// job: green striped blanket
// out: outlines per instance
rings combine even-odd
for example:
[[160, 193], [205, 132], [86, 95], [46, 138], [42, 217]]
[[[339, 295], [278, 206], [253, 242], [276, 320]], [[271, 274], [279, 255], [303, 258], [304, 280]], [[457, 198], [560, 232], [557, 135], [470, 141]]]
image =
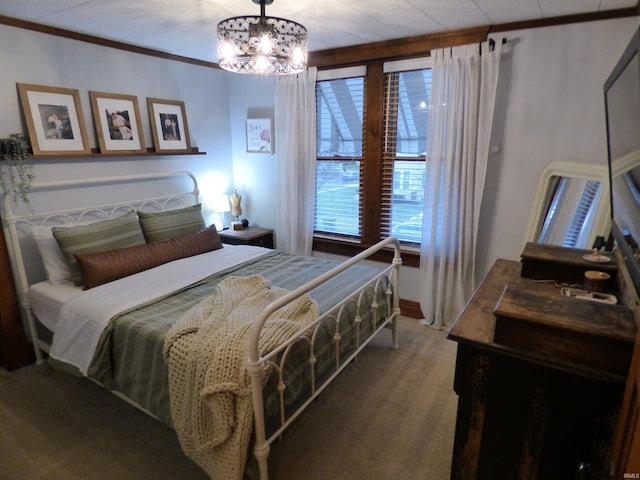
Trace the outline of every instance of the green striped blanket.
[[[244, 276], [258, 274], [264, 277], [277, 287], [293, 290], [336, 266], [338, 262], [319, 258], [295, 256], [277, 251], [270, 251], [264, 255], [213, 275], [166, 298], [114, 318], [102, 335], [88, 374], [107, 388], [121, 392], [167, 425], [172, 426], [169, 397], [167, 368], [163, 355], [164, 339], [170, 328], [189, 310], [212, 293], [214, 286], [229, 275]], [[346, 294], [380, 272], [374, 268], [363, 266], [355, 266], [310, 292], [310, 296], [318, 303], [320, 314], [331, 310]], [[294, 405], [301, 401], [300, 396], [308, 390], [309, 375], [308, 352], [301, 348], [299, 352], [293, 354], [285, 369], [290, 379], [285, 392], [286, 405]], [[335, 356], [335, 321], [330, 320], [318, 335], [316, 350], [317, 361], [316, 370], [320, 375], [330, 369]], [[265, 389], [266, 416], [277, 421], [278, 406], [275, 375], [272, 375]], [[340, 349], [345, 352], [354, 347], [355, 338], [350, 322], [340, 320], [338, 329], [341, 336]], [[362, 335], [367, 335], [372, 329], [371, 310], [362, 311]], [[382, 307], [377, 309], [376, 324], [386, 314], [384, 290], [376, 294]], [[355, 315], [355, 302], [350, 302], [347, 307], [348, 315]]]

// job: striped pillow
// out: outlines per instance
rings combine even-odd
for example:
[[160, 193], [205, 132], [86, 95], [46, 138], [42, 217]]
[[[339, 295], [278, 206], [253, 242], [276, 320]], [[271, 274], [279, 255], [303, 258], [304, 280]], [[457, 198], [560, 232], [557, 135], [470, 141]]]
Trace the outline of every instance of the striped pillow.
[[205, 228], [205, 223], [201, 211], [201, 204], [197, 204], [192, 206], [183, 208], [156, 212], [146, 212], [138, 211], [139, 221], [147, 243], [157, 242], [200, 231]]
[[82, 276], [74, 255], [75, 254], [96, 253], [121, 248], [145, 244], [145, 239], [136, 214], [133, 210], [117, 218], [99, 221], [84, 225], [64, 226], [58, 226], [52, 227], [52, 232], [58, 244], [71, 273], [71, 278], [76, 285], [82, 285]]

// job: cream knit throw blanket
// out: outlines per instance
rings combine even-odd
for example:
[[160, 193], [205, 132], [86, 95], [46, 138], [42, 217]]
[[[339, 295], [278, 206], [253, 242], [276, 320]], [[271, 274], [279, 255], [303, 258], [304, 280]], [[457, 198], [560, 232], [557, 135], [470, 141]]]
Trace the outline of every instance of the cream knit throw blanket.
[[[250, 380], [246, 370], [249, 339], [252, 323], [268, 304], [289, 292], [271, 286], [270, 282], [258, 275], [247, 277], [230, 277], [219, 283], [212, 294], [190, 310], [170, 329], [165, 340], [164, 353], [168, 367], [172, 418], [182, 447], [186, 454], [200, 465], [214, 480], [242, 479], [253, 425], [253, 411]], [[319, 307], [307, 294], [272, 314], [265, 324], [260, 339], [260, 353], [264, 354], [276, 347], [306, 324], [316, 320]]]

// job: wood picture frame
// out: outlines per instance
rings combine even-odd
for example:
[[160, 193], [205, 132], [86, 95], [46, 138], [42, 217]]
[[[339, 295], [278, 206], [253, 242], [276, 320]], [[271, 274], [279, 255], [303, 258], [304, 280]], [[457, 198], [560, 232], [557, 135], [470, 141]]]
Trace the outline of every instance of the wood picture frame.
[[271, 118], [249, 118], [246, 122], [247, 153], [274, 153], [273, 144], [273, 130]]
[[89, 93], [93, 117], [101, 153], [145, 153], [146, 149], [137, 97], [130, 95], [91, 91]]
[[183, 101], [172, 100], [153, 98], [147, 98], [147, 103], [154, 144], [154, 148], [156, 152], [191, 152], [191, 147], [187, 120], [185, 106]]
[[26, 123], [33, 154], [37, 156], [54, 155], [82, 155], [91, 153], [78, 90], [74, 89], [18, 83], [18, 91]]

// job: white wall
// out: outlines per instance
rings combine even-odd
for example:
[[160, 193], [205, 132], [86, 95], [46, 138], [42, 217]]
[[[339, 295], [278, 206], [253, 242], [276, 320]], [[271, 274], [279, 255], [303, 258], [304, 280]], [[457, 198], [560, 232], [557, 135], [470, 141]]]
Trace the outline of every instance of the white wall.
[[0, 138], [19, 132], [28, 133], [22, 122], [16, 82], [77, 89], [80, 96], [83, 115], [91, 146], [98, 147], [88, 94], [89, 90], [137, 96], [147, 146], [153, 146], [146, 102], [147, 97], [184, 101], [188, 121], [191, 144], [208, 154], [193, 156], [165, 156], [34, 160], [36, 182], [63, 179], [85, 178], [188, 169], [204, 180], [202, 185], [203, 201], [215, 189], [230, 191], [233, 173], [231, 133], [229, 120], [228, 83], [229, 74], [215, 69], [152, 57], [7, 26], [0, 24], [0, 43], [2, 50], [0, 57]]
[[500, 147], [501, 151], [491, 156], [489, 161], [481, 219], [478, 254], [478, 277], [482, 278], [497, 258], [518, 259], [525, 242], [527, 226], [539, 177], [545, 165], [553, 161], [563, 161], [591, 164], [607, 164], [603, 85], [621, 54], [638, 27], [637, 17], [506, 32], [493, 37], [498, 41], [503, 37], [507, 38], [511, 53], [506, 55], [501, 66], [497, 106], [491, 144]]
[[[276, 155], [267, 153], [246, 153], [246, 118], [274, 118], [274, 101], [276, 77], [230, 74], [229, 85], [230, 121], [232, 136], [233, 175], [235, 187], [242, 196], [243, 217], [247, 218], [252, 225], [275, 229], [276, 223], [275, 200], [276, 180]], [[272, 144], [275, 144], [275, 139], [279, 132], [273, 130]]]

